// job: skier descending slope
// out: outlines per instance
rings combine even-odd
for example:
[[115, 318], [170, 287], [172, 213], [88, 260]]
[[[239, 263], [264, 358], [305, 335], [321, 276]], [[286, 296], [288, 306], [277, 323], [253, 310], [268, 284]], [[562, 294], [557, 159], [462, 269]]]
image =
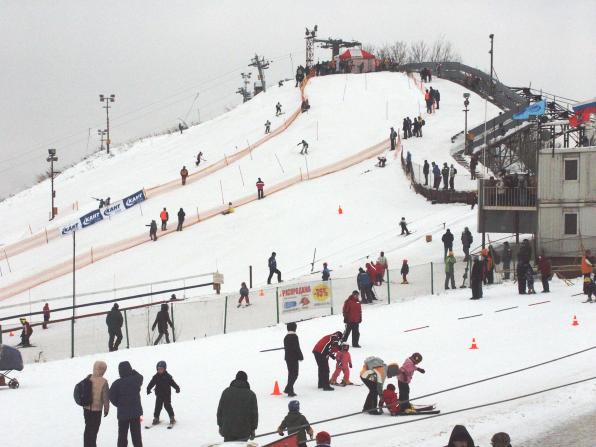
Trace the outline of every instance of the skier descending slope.
[[176, 423], [174, 412], [171, 403], [171, 388], [175, 389], [176, 393], [180, 393], [180, 388], [176, 383], [172, 377], [167, 371], [167, 365], [165, 361], [159, 361], [156, 366], [157, 373], [152, 378], [147, 387], [147, 394], [150, 395], [154, 386], [156, 398], [154, 416], [152, 424], [156, 425], [160, 423], [160, 419], [159, 419], [162, 407], [165, 407], [170, 419], [170, 427]]

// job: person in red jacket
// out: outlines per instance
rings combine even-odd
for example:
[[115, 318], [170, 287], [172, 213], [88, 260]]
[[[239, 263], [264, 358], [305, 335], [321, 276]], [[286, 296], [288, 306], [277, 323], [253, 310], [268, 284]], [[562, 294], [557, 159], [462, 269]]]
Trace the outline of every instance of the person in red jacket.
[[161, 226], [161, 230], [163, 231], [167, 230], [167, 222], [169, 219], [169, 214], [166, 209], [165, 206], [162, 211], [160, 213]]
[[376, 284], [378, 285], [382, 285], [384, 279], [385, 267], [381, 262], [377, 261], [374, 265], [376, 272]]
[[365, 263], [366, 271], [369, 277], [370, 283], [369, 289], [370, 297], [372, 297], [372, 300], [377, 300], [376, 296], [373, 289], [373, 286], [377, 284], [377, 271], [374, 266], [370, 263]]
[[336, 355], [336, 368], [334, 372], [331, 377], [331, 385], [338, 385], [337, 381], [339, 374], [343, 372], [343, 381], [339, 384], [348, 385], [354, 385], [350, 381], [350, 368], [352, 368], [352, 362], [348, 344], [342, 343], [340, 349]]
[[359, 300], [359, 291], [354, 290], [344, 303], [343, 308], [343, 314], [345, 326], [346, 328], [343, 337], [343, 342], [346, 342], [351, 332], [352, 335], [352, 346], [355, 348], [360, 348], [359, 341], [360, 336], [359, 325], [362, 321], [362, 313], [361, 304]]
[[383, 392], [381, 400], [379, 404], [379, 407], [386, 406], [390, 412], [391, 415], [394, 416], [398, 414], [399, 410], [398, 397], [395, 391], [395, 385], [391, 384], [388, 384], [386, 389]]
[[258, 178], [258, 181], [256, 182], [256, 186], [258, 194], [258, 200], [264, 198], [264, 182], [260, 179], [262, 178]]
[[542, 293], [550, 293], [549, 286], [549, 281], [552, 275], [552, 270], [551, 263], [549, 259], [543, 256], [539, 256], [538, 261], [538, 265], [541, 276], [542, 285], [543, 289]]
[[42, 327], [43, 329], [47, 329], [47, 323], [49, 322], [50, 318], [50, 308], [48, 303], [44, 303], [46, 304], [43, 307], [43, 322]]
[[22, 325], [21, 340], [20, 346], [25, 347], [29, 347], [31, 346], [30, 342], [30, 338], [33, 332], [33, 330], [30, 324], [25, 318], [21, 318], [20, 321]]
[[342, 338], [343, 333], [338, 331], [331, 334], [327, 335], [320, 339], [314, 347], [312, 352], [313, 352], [318, 368], [318, 388], [327, 391], [332, 391], [335, 389], [329, 385], [329, 373], [330, 371], [328, 361], [329, 357], [335, 359], [335, 353], [338, 349], [337, 347], [339, 342]]

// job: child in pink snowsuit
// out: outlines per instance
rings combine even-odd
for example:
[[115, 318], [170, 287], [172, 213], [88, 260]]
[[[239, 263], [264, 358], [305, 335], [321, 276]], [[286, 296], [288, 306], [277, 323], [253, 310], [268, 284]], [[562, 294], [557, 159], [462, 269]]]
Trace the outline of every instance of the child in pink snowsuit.
[[330, 384], [337, 384], [336, 381], [340, 373], [343, 372], [343, 385], [350, 385], [351, 383], [349, 379], [350, 372], [350, 368], [352, 368], [351, 356], [349, 352], [349, 345], [345, 343], [341, 345], [341, 349], [336, 355], [336, 368], [331, 378]]

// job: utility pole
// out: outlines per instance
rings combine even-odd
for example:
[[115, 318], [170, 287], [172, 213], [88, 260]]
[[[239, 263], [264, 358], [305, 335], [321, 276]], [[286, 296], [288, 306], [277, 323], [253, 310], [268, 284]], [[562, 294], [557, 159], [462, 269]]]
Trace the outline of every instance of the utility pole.
[[313, 66], [314, 60], [314, 46], [316, 35], [318, 28], [316, 24], [312, 30], [306, 29], [305, 33], [306, 49], [306, 62], [305, 67], [308, 71]]
[[468, 150], [468, 144], [467, 125], [468, 121], [467, 119], [467, 115], [469, 110], [468, 107], [470, 103], [469, 100], [470, 94], [466, 92], [466, 93], [463, 94], [464, 100], [464, 108], [463, 112], [465, 113], [465, 118], [464, 139], [464, 154], [469, 155], [471, 155]]
[[265, 93], [266, 89], [266, 85], [265, 76], [264, 70], [269, 68], [269, 61], [265, 61], [263, 56], [259, 59], [257, 53], [254, 57], [249, 65], [257, 68], [259, 73], [258, 78], [261, 82], [262, 86], [262, 89]]
[[494, 71], [493, 66], [493, 57], [494, 55], [493, 50], [494, 38], [494, 34], [491, 33], [489, 36], [490, 42], [490, 52], [489, 50], [490, 58], [490, 88], [491, 96], [495, 97], [494, 96], [494, 90], [493, 73]]
[[54, 178], [56, 173], [54, 171], [54, 162], [58, 162], [58, 158], [56, 156], [56, 149], [51, 148], [47, 150], [49, 155], [46, 160], [50, 163], [50, 168], [51, 190], [51, 216], [50, 220], [53, 220], [56, 214], [56, 209], [54, 205], [55, 196], [54, 183]]
[[97, 132], [100, 137], [100, 150], [103, 150], [104, 148], [103, 144], [105, 140], [104, 137], [107, 133], [107, 130], [104, 130], [98, 129]]
[[111, 142], [110, 137], [109, 114], [109, 109], [112, 107], [108, 104], [115, 101], [115, 97], [114, 93], [109, 96], [101, 94], [99, 95], [100, 101], [106, 104], [102, 107], [106, 109], [106, 145], [107, 153], [110, 154], [110, 146]]
[[72, 281], [72, 309], [71, 332], [71, 358], [74, 358], [74, 333], [75, 321], [76, 289], [76, 231], [73, 231], [72, 233], [73, 251], [72, 266], [73, 272]]
[[243, 73], [245, 72], [241, 73], [242, 79], [243, 79], [244, 87], [239, 88], [236, 93], [241, 94], [243, 97], [243, 102], [246, 102], [251, 99], [251, 97], [250, 92], [248, 88], [250, 81], [252, 73]]

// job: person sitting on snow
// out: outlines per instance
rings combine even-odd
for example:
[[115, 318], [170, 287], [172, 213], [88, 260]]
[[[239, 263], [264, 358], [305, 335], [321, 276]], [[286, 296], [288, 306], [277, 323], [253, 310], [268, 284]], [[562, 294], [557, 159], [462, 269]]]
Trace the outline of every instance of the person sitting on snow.
[[392, 416], [398, 415], [399, 411], [399, 404], [398, 397], [395, 391], [395, 385], [391, 384], [388, 384], [386, 389], [384, 390], [380, 401], [379, 406], [386, 406]]

